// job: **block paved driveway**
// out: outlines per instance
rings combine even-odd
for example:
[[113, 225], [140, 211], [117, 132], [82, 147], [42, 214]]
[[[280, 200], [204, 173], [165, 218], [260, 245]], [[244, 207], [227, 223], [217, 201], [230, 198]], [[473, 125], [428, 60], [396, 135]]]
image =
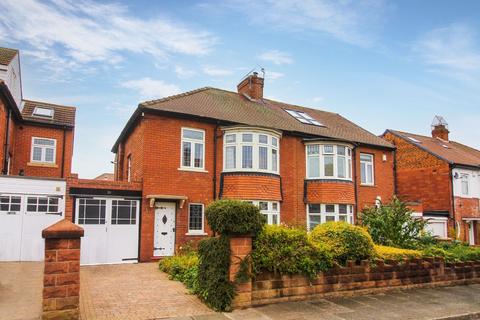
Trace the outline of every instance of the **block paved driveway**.
[[108, 265], [94, 266], [81, 266], [80, 312], [82, 320], [104, 319], [113, 320], [136, 320], [157, 319], [182, 316], [187, 318], [200, 315], [208, 315], [213, 313], [196, 296], [188, 294], [187, 290], [180, 282], [170, 281], [165, 273], [158, 271], [158, 263], [143, 263], [139, 264]]

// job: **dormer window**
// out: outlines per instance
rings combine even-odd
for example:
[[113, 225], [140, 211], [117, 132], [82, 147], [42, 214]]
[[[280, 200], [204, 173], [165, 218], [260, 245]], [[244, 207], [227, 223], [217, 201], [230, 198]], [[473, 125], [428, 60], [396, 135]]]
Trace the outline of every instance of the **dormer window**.
[[53, 119], [54, 114], [54, 110], [52, 109], [40, 107], [35, 107], [32, 114], [34, 116], [44, 118]]
[[306, 113], [304, 112], [293, 110], [284, 110], [300, 122], [305, 124], [309, 124], [317, 126], [324, 126], [324, 125]]

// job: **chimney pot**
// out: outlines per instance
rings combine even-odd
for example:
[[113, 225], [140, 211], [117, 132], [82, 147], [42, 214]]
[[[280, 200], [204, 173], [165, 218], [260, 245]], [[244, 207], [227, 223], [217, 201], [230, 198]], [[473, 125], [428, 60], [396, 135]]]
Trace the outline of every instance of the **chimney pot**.
[[258, 76], [258, 72], [253, 72], [253, 73], [240, 82], [237, 86], [237, 90], [240, 95], [246, 95], [250, 98], [254, 100], [259, 100], [263, 98], [264, 79]]

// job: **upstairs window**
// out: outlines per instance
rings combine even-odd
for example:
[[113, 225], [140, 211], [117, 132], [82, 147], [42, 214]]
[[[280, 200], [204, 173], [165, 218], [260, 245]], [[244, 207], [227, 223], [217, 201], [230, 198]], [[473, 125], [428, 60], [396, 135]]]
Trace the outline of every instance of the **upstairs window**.
[[224, 171], [256, 171], [263, 172], [278, 173], [279, 161], [279, 150], [278, 137], [266, 132], [254, 131], [240, 131], [236, 132], [227, 132], [224, 136]]
[[204, 170], [204, 161], [205, 139], [205, 134], [204, 130], [193, 129], [187, 128], [182, 128], [181, 151], [181, 168], [191, 170]]
[[361, 180], [361, 184], [366, 185], [374, 185], [374, 159], [373, 155], [369, 154], [365, 154], [361, 153], [360, 156], [360, 166]]
[[54, 114], [54, 110], [49, 108], [37, 107], [35, 107], [33, 111], [32, 115], [38, 117], [50, 119], [53, 119]]
[[304, 124], [308, 124], [318, 126], [325, 126], [305, 112], [293, 110], [285, 110], [285, 111], [300, 122]]
[[311, 144], [306, 146], [307, 160], [306, 167], [307, 165], [307, 179], [333, 179], [352, 180], [352, 175], [351, 148], [343, 145], [323, 144]]
[[54, 139], [43, 138], [33, 137], [32, 140], [31, 158], [31, 162], [44, 163], [48, 163], [53, 164], [55, 163], [56, 147], [56, 140]]
[[469, 193], [469, 175], [467, 174], [463, 174], [461, 177], [461, 187], [462, 195], [468, 195]]

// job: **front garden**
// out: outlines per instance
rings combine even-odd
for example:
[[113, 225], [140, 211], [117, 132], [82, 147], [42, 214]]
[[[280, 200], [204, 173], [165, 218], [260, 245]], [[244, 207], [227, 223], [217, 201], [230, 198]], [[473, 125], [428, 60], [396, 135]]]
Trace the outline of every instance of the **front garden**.
[[[183, 282], [192, 293], [198, 295], [207, 305], [216, 310], [230, 310], [231, 304], [235, 296], [235, 284], [255, 278], [264, 273], [291, 275], [303, 274], [312, 280], [319, 274], [335, 267], [368, 260], [373, 264], [376, 260], [395, 261], [406, 261], [407, 259], [440, 258], [447, 262], [480, 261], [480, 248], [474, 248], [458, 241], [444, 242], [436, 239], [424, 231], [425, 221], [413, 218], [407, 206], [398, 199], [394, 199], [389, 204], [364, 210], [361, 215], [362, 226], [350, 225], [344, 222], [330, 222], [317, 226], [310, 232], [297, 227], [265, 225], [265, 219], [256, 206], [244, 202], [228, 200], [220, 200], [207, 207], [206, 215], [209, 225], [218, 236], [205, 239], [199, 242], [196, 248], [190, 245], [184, 246], [176, 256], [163, 259], [160, 263], [160, 269], [170, 275], [171, 279]], [[242, 262], [234, 282], [229, 280], [230, 256], [229, 236], [243, 234], [250, 234], [254, 237], [253, 250]]]

